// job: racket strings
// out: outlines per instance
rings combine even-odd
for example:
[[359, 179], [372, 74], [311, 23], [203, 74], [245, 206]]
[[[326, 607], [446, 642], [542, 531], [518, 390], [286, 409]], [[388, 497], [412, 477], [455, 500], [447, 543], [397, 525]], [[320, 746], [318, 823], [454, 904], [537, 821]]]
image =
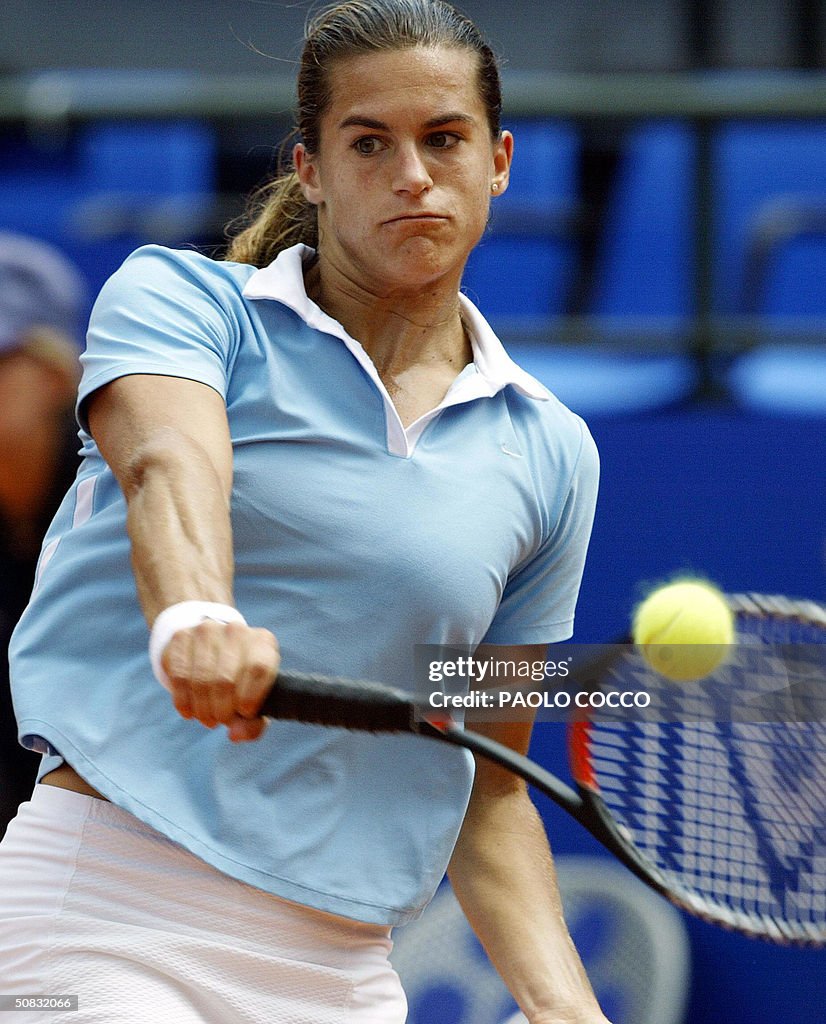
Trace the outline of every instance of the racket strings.
[[[756, 922], [786, 922], [802, 937], [826, 936], [826, 798], [822, 785], [793, 786], [786, 757], [791, 749], [794, 775], [803, 770], [814, 778], [826, 779], [826, 745], [822, 731], [811, 725], [781, 726], [774, 723], [745, 729], [737, 723], [719, 723], [712, 730], [707, 723], [601, 723], [592, 734], [592, 760], [603, 799], [628, 841], [667, 878], [670, 888], [715, 919], [736, 918], [741, 928], [746, 918]], [[619, 744], [632, 754], [622, 763], [616, 756]]]

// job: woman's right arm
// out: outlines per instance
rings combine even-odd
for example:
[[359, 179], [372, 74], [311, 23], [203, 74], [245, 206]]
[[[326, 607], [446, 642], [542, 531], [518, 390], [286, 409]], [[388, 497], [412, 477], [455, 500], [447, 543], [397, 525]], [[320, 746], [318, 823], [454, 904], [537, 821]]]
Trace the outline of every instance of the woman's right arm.
[[[232, 483], [232, 451], [224, 401], [218, 393], [202, 383], [175, 377], [135, 374], [116, 379], [93, 393], [87, 401], [88, 423], [99, 449], [115, 475], [127, 501], [127, 527], [139, 599], [149, 626], [169, 606], [191, 599], [233, 605], [233, 548], [229, 505]], [[174, 633], [161, 658], [177, 711], [186, 718], [196, 718], [208, 727], [225, 724], [232, 740], [257, 739], [265, 724], [256, 714], [278, 671], [278, 649], [273, 633], [239, 624], [208, 621]]]

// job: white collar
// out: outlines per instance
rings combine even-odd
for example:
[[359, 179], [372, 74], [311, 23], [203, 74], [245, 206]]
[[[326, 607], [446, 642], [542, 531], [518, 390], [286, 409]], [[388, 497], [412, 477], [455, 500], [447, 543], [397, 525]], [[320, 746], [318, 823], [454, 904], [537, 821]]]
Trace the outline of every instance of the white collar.
[[303, 276], [303, 262], [315, 255], [314, 250], [300, 243], [281, 252], [274, 262], [252, 274], [242, 291], [245, 298], [278, 301], [293, 310], [312, 328], [340, 339], [372, 380], [380, 394], [384, 403], [388, 452], [404, 459], [411, 456], [427, 425], [444, 409], [480, 398], [491, 397], [508, 385], [512, 385], [525, 395], [536, 400], [547, 400], [551, 395], [542, 385], [510, 359], [499, 340], [481, 314], [465, 296], [459, 295], [473, 350], [474, 363], [459, 374], [441, 402], [408, 426], [404, 426], [376, 368], [363, 346], [346, 332], [342, 325], [327, 314], [307, 296]]
[[[353, 341], [339, 322], [332, 318], [307, 296], [303, 276], [303, 264], [315, 255], [315, 251], [306, 245], [297, 244], [281, 252], [272, 263], [252, 274], [242, 291], [245, 298], [274, 300], [284, 304], [298, 314], [309, 326], [339, 338], [350, 346]], [[513, 361], [482, 314], [464, 294], [459, 295], [462, 313], [470, 334], [476, 371], [488, 385], [491, 396], [510, 384], [527, 397], [543, 401], [549, 399], [549, 393], [545, 387]]]

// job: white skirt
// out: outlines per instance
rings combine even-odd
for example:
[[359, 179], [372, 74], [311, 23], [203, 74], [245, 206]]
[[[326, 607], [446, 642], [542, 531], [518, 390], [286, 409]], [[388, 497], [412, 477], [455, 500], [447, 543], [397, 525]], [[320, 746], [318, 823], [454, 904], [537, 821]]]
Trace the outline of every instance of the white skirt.
[[78, 996], [79, 1012], [0, 1010], [2, 1024], [91, 1024], [289, 1024], [403, 1024], [408, 1008], [399, 980], [387, 958], [392, 946], [389, 928], [351, 921], [288, 902], [225, 876], [113, 804], [47, 785], [37, 785], [31, 801], [22, 805], [0, 846], [0, 995]]

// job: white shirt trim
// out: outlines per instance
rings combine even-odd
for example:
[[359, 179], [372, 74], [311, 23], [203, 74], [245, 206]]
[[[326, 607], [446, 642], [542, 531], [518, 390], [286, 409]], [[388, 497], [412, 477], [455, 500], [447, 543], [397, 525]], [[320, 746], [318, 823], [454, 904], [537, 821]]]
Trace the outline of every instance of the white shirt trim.
[[460, 294], [459, 300], [472, 345], [474, 361], [459, 374], [438, 406], [428, 412], [405, 428], [373, 362], [361, 344], [349, 335], [340, 323], [323, 311], [306, 293], [303, 272], [303, 263], [314, 255], [314, 250], [301, 244], [283, 250], [271, 264], [253, 273], [242, 292], [245, 299], [278, 301], [292, 310], [312, 328], [340, 339], [372, 380], [382, 397], [386, 417], [388, 450], [399, 457], [409, 457], [426, 427], [443, 409], [484, 397], [491, 397], [510, 384], [529, 398], [541, 401], [549, 400], [550, 394], [546, 388], [511, 359], [498, 338], [480, 312], [465, 295]]

